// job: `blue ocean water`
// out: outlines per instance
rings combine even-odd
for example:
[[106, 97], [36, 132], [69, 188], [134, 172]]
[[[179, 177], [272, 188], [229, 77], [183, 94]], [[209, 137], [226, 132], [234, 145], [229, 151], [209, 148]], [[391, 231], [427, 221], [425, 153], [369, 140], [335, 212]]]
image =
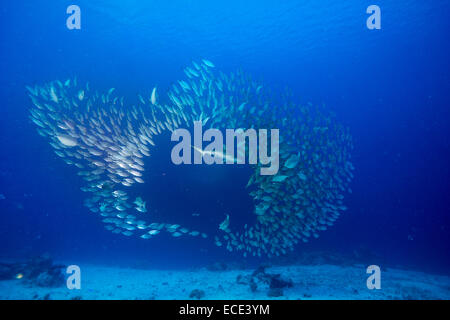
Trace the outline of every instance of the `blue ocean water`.
[[[450, 206], [448, 186], [450, 99], [448, 20], [449, 1], [394, 1], [257, 1], [92, 1], [71, 1], [11, 1], [0, 4], [0, 145], [1, 149], [0, 166], [0, 258], [17, 259], [48, 253], [56, 260], [126, 266], [139, 265], [163, 269], [200, 267], [219, 261], [242, 262], [242, 255], [215, 246], [213, 242], [195, 238], [179, 240], [166, 235], [148, 241], [116, 235], [104, 229], [100, 218], [83, 206], [82, 180], [50, 148], [47, 141], [37, 134], [35, 126], [29, 119], [30, 100], [24, 87], [75, 77], [102, 92], [114, 87], [121, 95], [135, 98], [139, 92], [149, 94], [155, 85], [164, 93], [174, 81], [184, 78], [183, 69], [193, 61], [208, 59], [221, 71], [230, 72], [241, 69], [275, 90], [290, 88], [298, 104], [322, 105], [335, 113], [339, 122], [348, 127], [354, 140], [353, 162], [355, 169], [351, 190], [344, 201], [348, 209], [331, 228], [306, 244], [299, 244], [289, 256], [293, 259], [305, 252], [326, 252], [352, 256], [356, 252], [370, 252], [372, 263], [448, 275], [450, 264]], [[246, 223], [254, 205], [244, 189], [249, 176], [248, 168], [173, 166], [169, 161], [171, 147], [167, 136], [158, 138], [157, 149], [149, 160], [148, 183], [140, 187], [154, 215], [175, 217], [176, 221], [214, 231], [229, 212], [234, 226]], [[81, 30], [69, 30], [66, 26], [66, 7], [76, 3], [81, 9]], [[368, 30], [366, 7], [376, 3], [382, 11], [381, 30]], [[267, 258], [247, 258], [248, 263], [256, 265]]]

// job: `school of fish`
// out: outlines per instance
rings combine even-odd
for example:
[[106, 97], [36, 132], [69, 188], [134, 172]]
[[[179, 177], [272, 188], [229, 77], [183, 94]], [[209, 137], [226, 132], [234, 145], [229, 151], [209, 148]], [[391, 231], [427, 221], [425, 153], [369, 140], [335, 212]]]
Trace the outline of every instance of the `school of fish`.
[[[91, 211], [101, 216], [107, 230], [127, 236], [136, 235], [144, 239], [150, 239], [165, 231], [176, 237], [188, 236], [205, 238], [213, 230], [215, 244], [230, 251], [240, 251], [245, 256], [279, 256], [293, 250], [299, 241], [306, 242], [331, 226], [346, 208], [343, 195], [351, 192], [349, 185], [353, 177], [353, 166], [351, 162], [352, 138], [348, 130], [338, 123], [332, 113], [313, 105], [300, 106], [292, 102], [292, 95], [287, 92], [277, 96], [241, 71], [227, 74], [217, 71], [212, 61], [202, 60], [184, 68], [185, 77], [172, 85], [166, 96], [161, 95], [155, 86], [148, 96], [138, 95], [138, 105], [129, 107], [113, 88], [103, 93], [92, 90], [88, 84], [79, 84], [76, 78], [27, 87], [33, 105], [30, 109], [30, 119], [36, 125], [38, 133], [48, 140], [56, 155], [68, 164], [78, 169], [78, 174], [87, 184], [81, 189], [88, 194], [85, 204]], [[140, 197], [131, 200], [128, 191], [136, 184], [144, 184], [145, 159], [151, 156], [155, 138], [163, 132], [192, 126], [199, 119], [207, 129], [248, 128], [260, 129], [280, 128], [280, 170], [275, 176], [260, 175], [259, 165], [253, 165], [254, 171], [246, 186], [255, 204], [253, 225], [244, 225], [239, 231], [229, 215], [220, 225], [204, 232], [192, 230], [175, 223], [153, 221], [145, 200]]]

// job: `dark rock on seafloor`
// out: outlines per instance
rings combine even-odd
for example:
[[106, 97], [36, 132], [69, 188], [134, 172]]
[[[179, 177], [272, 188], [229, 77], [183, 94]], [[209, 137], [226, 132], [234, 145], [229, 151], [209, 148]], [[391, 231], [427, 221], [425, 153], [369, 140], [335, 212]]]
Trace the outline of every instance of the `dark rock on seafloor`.
[[273, 288], [269, 289], [269, 290], [267, 294], [268, 297], [279, 297], [284, 295], [283, 290], [280, 288]]
[[293, 281], [284, 277], [280, 274], [272, 274], [267, 272], [266, 269], [270, 266], [266, 265], [261, 265], [249, 275], [238, 275], [236, 279], [236, 283], [243, 285], [249, 285], [251, 292], [257, 292], [258, 287], [268, 289], [268, 294], [274, 297], [278, 295], [283, 295], [282, 288], [288, 288], [293, 287]]
[[289, 288], [293, 286], [293, 283], [291, 279], [285, 279], [279, 274], [275, 274], [270, 276], [269, 285], [270, 288], [273, 289], [280, 289], [288, 287]]
[[201, 299], [205, 296], [205, 292], [203, 290], [195, 289], [190, 293], [189, 298], [194, 299]]
[[48, 255], [43, 255], [28, 259], [24, 262], [6, 263], [0, 263], [0, 280], [8, 280], [17, 279], [23, 281], [26, 285], [30, 286], [51, 287], [55, 287], [64, 285], [65, 279], [64, 272], [65, 266], [61, 265], [55, 265]]
[[252, 276], [250, 275], [245, 275], [247, 276], [242, 275], [238, 275], [236, 278], [236, 280], [237, 284], [246, 285], [248, 285], [250, 283]]
[[44, 272], [40, 273], [35, 280], [35, 284], [40, 287], [56, 287], [61, 285], [64, 281], [64, 277], [62, 273], [60, 273], [44, 271]]
[[257, 290], [257, 284], [253, 281], [251, 281], [250, 284], [250, 288], [251, 292], [256, 292]]

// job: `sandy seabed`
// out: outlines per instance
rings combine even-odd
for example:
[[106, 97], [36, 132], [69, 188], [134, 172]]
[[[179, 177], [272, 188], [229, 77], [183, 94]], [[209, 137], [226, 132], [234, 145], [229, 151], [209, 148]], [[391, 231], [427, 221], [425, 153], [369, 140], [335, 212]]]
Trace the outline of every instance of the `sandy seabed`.
[[365, 266], [316, 265], [312, 266], [296, 265], [267, 268], [267, 272], [274, 274], [278, 273], [292, 280], [293, 286], [282, 290], [282, 295], [277, 297], [268, 297], [268, 288], [259, 287], [253, 292], [248, 285], [239, 284], [237, 280], [239, 276], [244, 277], [252, 274], [252, 270], [211, 271], [204, 269], [191, 271], [144, 270], [140, 269], [120, 268], [91, 265], [80, 265], [81, 271], [81, 290], [69, 290], [64, 286], [56, 288], [43, 288], [30, 285], [24, 280], [8, 280], [0, 281], [0, 299], [28, 299], [32, 300], [51, 299], [81, 299], [85, 300], [108, 299], [144, 300], [163, 299], [169, 300], [176, 299], [189, 299], [193, 290], [202, 290], [204, 294], [201, 298], [205, 300], [212, 299], [291, 299], [295, 300], [322, 299], [450, 299], [450, 277], [396, 269], [383, 270], [381, 274], [381, 290], [369, 290], [366, 284], [367, 276]]

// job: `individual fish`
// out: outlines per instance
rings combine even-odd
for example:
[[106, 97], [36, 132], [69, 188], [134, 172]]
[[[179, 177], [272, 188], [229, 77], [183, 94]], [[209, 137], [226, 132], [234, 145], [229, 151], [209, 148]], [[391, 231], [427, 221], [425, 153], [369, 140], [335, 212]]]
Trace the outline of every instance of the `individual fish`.
[[286, 161], [284, 165], [286, 167], [290, 169], [292, 169], [296, 167], [300, 160], [298, 155], [291, 155]]
[[220, 222], [219, 229], [225, 231], [228, 229], [230, 221], [229, 215], [227, 215], [225, 220], [221, 223]]
[[215, 66], [211, 61], [204, 59], [202, 60], [205, 65], [209, 67], [214, 68]]
[[135, 206], [136, 205], [135, 209], [140, 212], [142, 213], [146, 213], [147, 211], [146, 206], [146, 202], [144, 201], [139, 197], [138, 196], [134, 202]]
[[74, 147], [78, 145], [78, 143], [76, 139], [68, 135], [61, 134], [56, 136], [60, 143], [64, 145], [65, 146], [70, 147]]
[[151, 94], [151, 101], [152, 105], [155, 105], [156, 103], [156, 87], [154, 87]]

